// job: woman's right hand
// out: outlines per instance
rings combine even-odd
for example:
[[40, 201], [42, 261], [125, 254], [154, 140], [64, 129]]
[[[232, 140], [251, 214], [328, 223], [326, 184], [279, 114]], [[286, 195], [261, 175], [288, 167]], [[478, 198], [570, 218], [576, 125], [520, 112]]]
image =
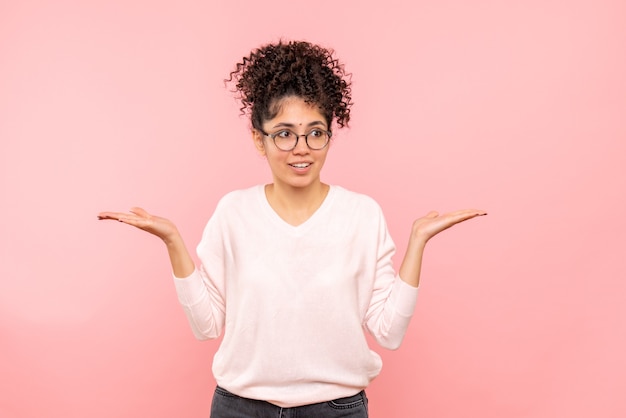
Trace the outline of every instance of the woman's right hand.
[[178, 231], [175, 225], [167, 219], [158, 216], [152, 215], [142, 208], [136, 207], [132, 207], [128, 213], [120, 212], [102, 212], [98, 214], [98, 220], [116, 220], [135, 227], [150, 233], [160, 238], [167, 243], [173, 241], [178, 235]]
[[189, 276], [195, 271], [195, 265], [175, 225], [167, 219], [150, 214], [142, 208], [132, 207], [128, 213], [118, 212], [101, 212], [98, 216], [98, 220], [116, 220], [135, 227], [150, 233], [162, 239], [166, 245], [174, 275], [179, 278], [184, 278]]

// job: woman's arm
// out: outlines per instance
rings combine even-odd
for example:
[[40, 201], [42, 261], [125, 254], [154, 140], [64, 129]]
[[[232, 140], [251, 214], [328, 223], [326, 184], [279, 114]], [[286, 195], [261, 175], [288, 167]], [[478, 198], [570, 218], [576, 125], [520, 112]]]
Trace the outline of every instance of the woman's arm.
[[143, 230], [160, 238], [165, 244], [168, 251], [176, 286], [179, 301], [184, 310], [196, 338], [200, 340], [216, 338], [220, 335], [224, 325], [225, 302], [223, 296], [207, 278], [203, 268], [197, 270], [180, 234], [175, 225], [170, 221], [164, 218], [152, 215], [140, 208], [132, 208], [129, 213], [113, 212], [103, 212], [98, 215], [99, 220], [116, 220]]
[[157, 236], [165, 243], [169, 256], [174, 276], [181, 278], [187, 277], [193, 273], [195, 269], [195, 265], [176, 226], [170, 221], [164, 218], [152, 215], [143, 209], [135, 207], [131, 209], [129, 213], [113, 212], [102, 212], [98, 215], [98, 219], [103, 220], [116, 220], [135, 227]]
[[418, 287], [419, 283], [422, 260], [425, 246], [429, 239], [441, 232], [457, 224], [478, 216], [483, 216], [487, 214], [486, 212], [474, 209], [467, 209], [441, 215], [433, 211], [423, 217], [418, 219], [414, 222], [405, 255], [399, 270], [399, 277], [408, 284], [414, 287]]

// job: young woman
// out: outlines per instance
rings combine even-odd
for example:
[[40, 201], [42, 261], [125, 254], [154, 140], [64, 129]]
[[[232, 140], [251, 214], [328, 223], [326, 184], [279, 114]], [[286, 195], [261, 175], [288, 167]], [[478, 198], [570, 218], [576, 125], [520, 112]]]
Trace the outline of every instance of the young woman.
[[423, 250], [429, 238], [458, 223], [486, 213], [479, 210], [464, 210], [443, 215], [431, 212], [413, 223], [405, 257], [396, 275], [391, 260], [395, 250], [379, 205], [369, 197], [321, 182], [320, 174], [327, 156], [334, 122], [341, 128], [350, 120], [351, 92], [349, 78], [330, 50], [305, 42], [279, 42], [254, 50], [237, 65], [230, 78], [251, 121], [253, 145], [267, 160], [274, 182], [228, 193], [221, 199], [207, 225], [197, 251], [201, 266], [196, 267], [174, 223], [135, 207], [129, 213], [103, 212], [98, 218], [117, 220], [162, 238], [168, 250], [179, 300], [197, 339], [224, 337], [213, 363], [213, 373], [218, 384], [213, 397], [211, 417], [367, 417], [367, 401], [364, 390], [379, 373], [382, 365], [380, 356], [369, 349], [363, 331], [368, 331], [383, 348], [395, 349], [400, 345], [415, 307]]

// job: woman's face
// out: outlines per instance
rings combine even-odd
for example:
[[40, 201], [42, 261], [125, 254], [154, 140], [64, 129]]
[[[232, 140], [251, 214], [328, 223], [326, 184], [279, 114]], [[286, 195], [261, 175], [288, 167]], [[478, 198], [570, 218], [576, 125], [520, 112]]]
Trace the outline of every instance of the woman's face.
[[[257, 130], [253, 130], [253, 136], [254, 142], [259, 152], [266, 157], [272, 172], [274, 184], [279, 187], [288, 187], [302, 189], [320, 184], [320, 173], [328, 153], [329, 145], [320, 150], [312, 150], [308, 147], [304, 136], [300, 136], [294, 149], [288, 151], [284, 151], [278, 148], [270, 136], [265, 135]], [[270, 135], [283, 130], [288, 130], [298, 135], [304, 135], [310, 133], [313, 129], [329, 130], [326, 120], [318, 108], [307, 103], [299, 97], [286, 97], [280, 104], [280, 110], [274, 119], [265, 121], [262, 127], [265, 133]]]

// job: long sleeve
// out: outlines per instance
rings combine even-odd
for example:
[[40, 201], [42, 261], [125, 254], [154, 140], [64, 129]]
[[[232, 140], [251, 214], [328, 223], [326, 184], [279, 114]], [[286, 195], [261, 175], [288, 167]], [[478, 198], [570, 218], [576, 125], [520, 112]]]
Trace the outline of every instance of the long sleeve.
[[220, 336], [223, 330], [225, 319], [225, 302], [223, 297], [208, 278], [202, 266], [200, 269], [196, 269], [191, 275], [186, 278], [174, 278], [178, 299], [186, 315], [194, 336], [200, 340], [214, 339]]
[[410, 322], [416, 305], [418, 289], [407, 284], [395, 273], [392, 262], [392, 258], [395, 253], [396, 248], [390, 236], [381, 210], [378, 209], [378, 223], [376, 257], [375, 276], [371, 300], [366, 315], [365, 324], [368, 331], [382, 347], [394, 350], [400, 346]]
[[214, 214], [207, 224], [203, 233], [202, 239], [197, 248], [201, 263], [190, 276], [183, 278], [174, 278], [175, 285], [179, 301], [186, 315], [194, 336], [200, 340], [214, 339], [220, 336], [224, 330], [226, 307], [226, 292], [225, 265], [226, 256], [224, 231], [221, 219], [222, 205], [220, 201]]

